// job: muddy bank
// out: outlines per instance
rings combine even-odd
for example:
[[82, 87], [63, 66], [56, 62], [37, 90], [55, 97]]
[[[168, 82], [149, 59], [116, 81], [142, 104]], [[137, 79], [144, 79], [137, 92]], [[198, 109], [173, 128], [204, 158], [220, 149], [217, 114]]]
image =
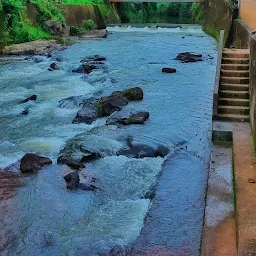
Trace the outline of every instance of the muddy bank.
[[18, 44], [14, 44], [7, 46], [4, 47], [1, 52], [2, 55], [43, 55], [48, 56], [51, 52], [64, 50], [69, 46], [76, 41], [81, 40], [87, 40], [107, 38], [107, 32], [104, 28], [103, 30], [90, 31], [87, 33], [79, 36], [75, 36], [63, 37], [62, 39], [58, 40], [40, 40]]

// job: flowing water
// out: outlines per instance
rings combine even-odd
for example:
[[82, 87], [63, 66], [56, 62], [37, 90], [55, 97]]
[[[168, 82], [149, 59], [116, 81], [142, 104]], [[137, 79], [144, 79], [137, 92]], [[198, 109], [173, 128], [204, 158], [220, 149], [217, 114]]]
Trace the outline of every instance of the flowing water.
[[[20, 159], [27, 151], [50, 157], [55, 163], [33, 175], [11, 174], [19, 177], [20, 184], [12, 187], [15, 192], [7, 197], [1, 197], [0, 210], [0, 255], [45, 255], [106, 255], [114, 246], [133, 247], [132, 253], [142, 255], [199, 255], [200, 242], [205, 200], [205, 191], [211, 147], [211, 116], [217, 45], [213, 39], [202, 32], [201, 28], [196, 25], [179, 28], [127, 28], [113, 27], [108, 29], [112, 32], [107, 39], [79, 41], [67, 50], [54, 53], [52, 59], [44, 57], [28, 60], [23, 57], [5, 57], [0, 59], [0, 168], [4, 168]], [[146, 140], [160, 141], [171, 148], [170, 154], [164, 159], [160, 157], [154, 158], [134, 159], [123, 156], [109, 155], [104, 158], [88, 163], [81, 173], [85, 178], [89, 176], [96, 177], [99, 191], [67, 191], [63, 176], [71, 171], [68, 167], [56, 164], [57, 155], [67, 140], [81, 133], [86, 137], [88, 133], [98, 143], [115, 151], [122, 146], [118, 138], [129, 135]], [[100, 91], [107, 94], [115, 90], [121, 90], [139, 85], [144, 90], [144, 99], [140, 102], [129, 103], [125, 108], [150, 111], [150, 118], [144, 125], [116, 126], [104, 126], [106, 119], [102, 118], [89, 125], [71, 123], [79, 108], [74, 102], [68, 101], [60, 105], [60, 100], [73, 96], [89, 97]], [[108, 72], [96, 71], [86, 76], [70, 72], [73, 68], [78, 67], [82, 58], [96, 54], [106, 56]], [[195, 63], [182, 63], [173, 59], [181, 52], [187, 51], [202, 53], [204, 61]], [[46, 70], [57, 56], [61, 70], [51, 72]], [[153, 201], [144, 196], [152, 187], [156, 185], [156, 195]], [[165, 74], [160, 71], [164, 67], [174, 67], [178, 71], [174, 74]], [[37, 101], [20, 104], [20, 101], [34, 94], [38, 96]], [[20, 115], [24, 109], [30, 110], [28, 115]]]

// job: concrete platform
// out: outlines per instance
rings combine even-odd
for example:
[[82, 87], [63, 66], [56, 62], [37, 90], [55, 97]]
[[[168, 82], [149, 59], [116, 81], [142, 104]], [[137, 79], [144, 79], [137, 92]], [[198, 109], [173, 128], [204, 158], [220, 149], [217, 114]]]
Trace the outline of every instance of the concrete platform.
[[[203, 231], [202, 248], [201, 255], [220, 256], [230, 256], [234, 255], [241, 256], [251, 256], [256, 255], [256, 161], [254, 143], [251, 132], [251, 128], [249, 123], [239, 123], [219, 122], [213, 121], [213, 141], [219, 143], [213, 146], [212, 159], [209, 175], [208, 186], [207, 199], [205, 215], [205, 223]], [[232, 158], [233, 156], [234, 187], [234, 191], [230, 193], [231, 185], [230, 175], [230, 170], [232, 166]], [[218, 216], [222, 216], [216, 226], [210, 223], [215, 221]], [[230, 206], [234, 197], [236, 210], [234, 215], [234, 209]], [[228, 149], [223, 142], [226, 142], [233, 146]], [[218, 209], [222, 206], [224, 212], [220, 215]]]
[[213, 147], [211, 162], [209, 173], [207, 196], [206, 204], [205, 217], [201, 250], [201, 256], [236, 256], [236, 236], [235, 213], [234, 201], [233, 186], [232, 149], [232, 143], [222, 143], [214, 146]]
[[233, 139], [234, 161], [235, 184], [236, 192], [236, 211], [237, 227], [238, 249], [238, 256], [256, 255], [256, 161], [253, 140], [251, 133], [251, 129], [249, 124], [244, 123], [242, 124], [234, 124], [233, 131]]

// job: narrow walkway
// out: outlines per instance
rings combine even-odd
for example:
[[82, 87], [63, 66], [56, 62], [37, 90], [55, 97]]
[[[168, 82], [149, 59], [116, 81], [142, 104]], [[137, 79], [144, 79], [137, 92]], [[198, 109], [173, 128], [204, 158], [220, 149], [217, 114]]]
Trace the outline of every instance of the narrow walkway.
[[[207, 198], [203, 234], [201, 252], [201, 256], [256, 256], [256, 160], [253, 139], [251, 132], [251, 128], [249, 123], [231, 122], [214, 122], [213, 129], [213, 139], [218, 141], [233, 140], [233, 154], [232, 153], [232, 146], [229, 148], [223, 143], [213, 146], [211, 166], [209, 173]], [[234, 199], [235, 201], [235, 211], [231, 206]], [[232, 160], [233, 155], [233, 174], [231, 174]], [[234, 187], [232, 187], [232, 175], [234, 179]]]
[[232, 156], [232, 143], [222, 143], [219, 145], [214, 145], [213, 148], [208, 182], [207, 197], [203, 235], [201, 251], [201, 256], [236, 256], [236, 237], [235, 214], [234, 204], [233, 183]]
[[254, 147], [253, 140], [251, 133], [250, 125], [245, 123], [241, 124], [234, 124], [233, 130], [234, 164], [236, 195], [237, 198], [236, 203], [237, 232], [238, 238], [238, 256], [256, 255], [256, 163]]

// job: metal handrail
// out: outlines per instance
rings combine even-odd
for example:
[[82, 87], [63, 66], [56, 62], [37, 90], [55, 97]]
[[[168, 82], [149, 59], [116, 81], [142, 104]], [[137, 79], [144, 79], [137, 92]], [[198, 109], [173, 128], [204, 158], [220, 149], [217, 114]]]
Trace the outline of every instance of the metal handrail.
[[218, 108], [219, 90], [220, 81], [221, 69], [221, 65], [223, 52], [224, 46], [224, 40], [225, 30], [221, 30], [220, 33], [219, 42], [218, 55], [216, 71], [215, 84], [214, 88], [213, 103], [213, 118], [217, 116]]

